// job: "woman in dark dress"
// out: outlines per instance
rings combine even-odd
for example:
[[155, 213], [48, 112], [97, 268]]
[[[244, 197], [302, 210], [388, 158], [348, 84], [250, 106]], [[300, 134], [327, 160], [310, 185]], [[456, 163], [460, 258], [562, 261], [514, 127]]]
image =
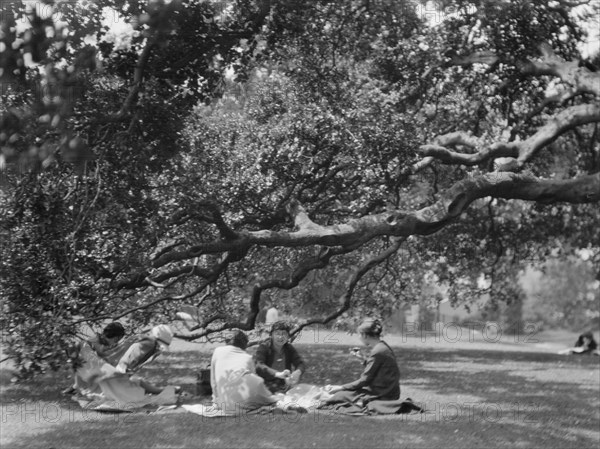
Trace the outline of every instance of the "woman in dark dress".
[[393, 351], [387, 343], [381, 339], [382, 325], [378, 319], [367, 318], [357, 329], [363, 344], [371, 349], [369, 355], [364, 361], [364, 370], [359, 378], [351, 382], [342, 385], [329, 387], [329, 396], [322, 399], [329, 404], [348, 402], [362, 406], [373, 400], [398, 400], [400, 396], [400, 371]]

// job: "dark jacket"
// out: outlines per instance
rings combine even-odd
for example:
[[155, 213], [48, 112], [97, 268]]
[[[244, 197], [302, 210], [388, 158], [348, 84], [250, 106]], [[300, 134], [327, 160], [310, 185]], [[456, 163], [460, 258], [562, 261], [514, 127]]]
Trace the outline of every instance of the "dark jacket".
[[[591, 352], [597, 349], [597, 344], [593, 337], [593, 334], [589, 333], [587, 333], [579, 336], [579, 337], [575, 344], [575, 347], [582, 347], [584, 348], [584, 352]], [[589, 342], [586, 346], [584, 339], [584, 336], [585, 337], [589, 338]]]
[[385, 342], [380, 342], [374, 346], [365, 364], [365, 368], [359, 379], [341, 386], [346, 390], [364, 390], [370, 394], [384, 400], [394, 400], [399, 398], [400, 394], [400, 371], [393, 352], [389, 346]]
[[[268, 341], [259, 345], [255, 355], [256, 373], [266, 380], [273, 380], [277, 371], [270, 367], [274, 364], [275, 352], [270, 341]], [[284, 367], [290, 371], [299, 370], [304, 373], [306, 367], [302, 358], [296, 350], [290, 343], [286, 343], [282, 348], [282, 352], [284, 357]]]

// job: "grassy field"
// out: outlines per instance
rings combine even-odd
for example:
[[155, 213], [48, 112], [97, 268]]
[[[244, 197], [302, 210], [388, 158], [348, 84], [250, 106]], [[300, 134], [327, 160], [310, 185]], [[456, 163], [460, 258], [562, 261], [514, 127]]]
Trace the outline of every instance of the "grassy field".
[[[454, 336], [437, 340], [431, 336], [391, 337], [387, 339], [395, 349], [402, 373], [402, 397], [409, 397], [426, 407], [428, 413], [379, 417], [355, 417], [335, 415], [322, 411], [305, 414], [248, 415], [225, 418], [204, 418], [179, 409], [162, 413], [104, 414], [83, 411], [73, 402], [58, 393], [71, 382], [67, 371], [44, 376], [25, 384], [10, 384], [11, 371], [5, 368], [0, 373], [2, 419], [0, 430], [0, 448], [234, 448], [257, 447], [316, 448], [487, 447], [592, 448], [600, 444], [600, 356], [559, 356], [555, 352], [573, 339], [571, 335], [558, 338], [540, 335], [526, 341], [510, 338], [493, 342], [475, 333], [472, 339], [456, 340]], [[354, 358], [347, 356], [348, 348], [356, 344], [356, 336], [323, 333], [302, 335], [297, 344], [310, 368], [303, 381], [320, 385], [351, 380], [359, 374], [361, 367]], [[210, 357], [212, 345], [177, 343], [171, 352], [144, 369], [144, 375], [151, 381], [182, 385], [186, 391], [194, 392], [195, 368]]]

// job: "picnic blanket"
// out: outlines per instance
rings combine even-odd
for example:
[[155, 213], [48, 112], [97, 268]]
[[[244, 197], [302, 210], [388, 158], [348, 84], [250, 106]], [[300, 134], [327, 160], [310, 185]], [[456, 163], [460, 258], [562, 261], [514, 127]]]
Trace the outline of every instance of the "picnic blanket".
[[250, 413], [255, 414], [280, 412], [287, 413], [307, 413], [319, 409], [336, 413], [356, 416], [367, 415], [407, 414], [412, 412], [421, 413], [425, 411], [410, 399], [386, 401], [382, 400], [375, 400], [365, 404], [349, 403], [333, 404], [329, 405], [320, 400], [321, 395], [324, 389], [315, 385], [305, 384], [300, 384], [288, 391], [282, 399], [271, 405], [260, 405], [255, 408], [241, 407], [234, 407], [224, 408], [212, 403], [187, 404], [180, 406], [187, 411], [206, 417], [237, 416]]
[[186, 411], [200, 415], [204, 417], [222, 417], [260, 414], [279, 413], [306, 413], [309, 411], [305, 408], [301, 407], [294, 403], [290, 404], [283, 401], [278, 401], [277, 403], [268, 405], [261, 405], [254, 408], [241, 407], [233, 408], [223, 408], [213, 403], [207, 404], [184, 404], [180, 406]]
[[271, 404], [258, 404], [254, 407], [245, 403], [244, 406], [229, 405], [227, 406], [211, 403], [185, 404], [181, 407], [190, 412], [206, 417], [238, 416], [244, 414], [285, 413], [306, 413], [317, 408], [320, 404], [319, 398], [322, 388], [312, 385], [304, 384], [300, 384], [290, 390], [275, 403]]
[[143, 389], [135, 384], [126, 379], [116, 382], [114, 379], [109, 382], [102, 382], [102, 392], [83, 394], [73, 396], [73, 400], [77, 402], [83, 409], [110, 412], [126, 412], [144, 408], [156, 408], [160, 406], [173, 405], [177, 404], [178, 395], [174, 386], [166, 386], [161, 393], [157, 395], [145, 394]]
[[364, 403], [345, 403], [329, 405], [320, 400], [321, 395], [325, 390], [321, 387], [305, 384], [300, 384], [287, 392], [284, 399], [284, 404], [300, 407], [310, 411], [317, 408], [322, 409], [326, 409], [345, 414], [360, 415], [406, 414], [414, 412], [421, 413], [424, 411], [420, 406], [416, 404], [409, 398], [403, 400], [399, 399], [395, 400], [374, 400]]
[[402, 414], [409, 414], [413, 412], [419, 413], [423, 413], [425, 410], [409, 398], [404, 400], [375, 400], [368, 402], [365, 404], [348, 402], [328, 405], [324, 408], [329, 408], [337, 413], [357, 416], [366, 415], [379, 415]]

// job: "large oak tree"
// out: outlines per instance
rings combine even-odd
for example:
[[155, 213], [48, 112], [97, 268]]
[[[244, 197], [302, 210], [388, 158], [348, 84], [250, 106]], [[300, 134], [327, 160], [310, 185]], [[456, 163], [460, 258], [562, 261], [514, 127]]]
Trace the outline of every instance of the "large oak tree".
[[[146, 5], [118, 0], [96, 2], [87, 13], [68, 9], [49, 16], [30, 9], [27, 17], [15, 13], [2, 21], [3, 71], [2, 159], [7, 174], [2, 199], [3, 218], [2, 325], [13, 356], [27, 371], [58, 362], [61, 345], [84, 324], [119, 318], [133, 326], [171, 318], [181, 304], [195, 307], [200, 321], [184, 338], [195, 339], [229, 328], [253, 329], [263, 297], [279, 298], [283, 308], [304, 305], [308, 310], [298, 327], [350, 318], [360, 312], [386, 313], [399, 302], [414, 297], [426, 270], [450, 285], [453, 301], [465, 301], [483, 275], [501, 294], [515, 269], [508, 266], [544, 256], [544, 248], [557, 245], [589, 251], [598, 260], [597, 204], [600, 199], [600, 151], [597, 127], [600, 120], [600, 76], [593, 59], [583, 60], [578, 46], [586, 40], [585, 19], [594, 12], [592, 2], [493, 1], [421, 3], [391, 1], [154, 1]], [[107, 11], [118, 12], [131, 31], [118, 38], [104, 18]]]

